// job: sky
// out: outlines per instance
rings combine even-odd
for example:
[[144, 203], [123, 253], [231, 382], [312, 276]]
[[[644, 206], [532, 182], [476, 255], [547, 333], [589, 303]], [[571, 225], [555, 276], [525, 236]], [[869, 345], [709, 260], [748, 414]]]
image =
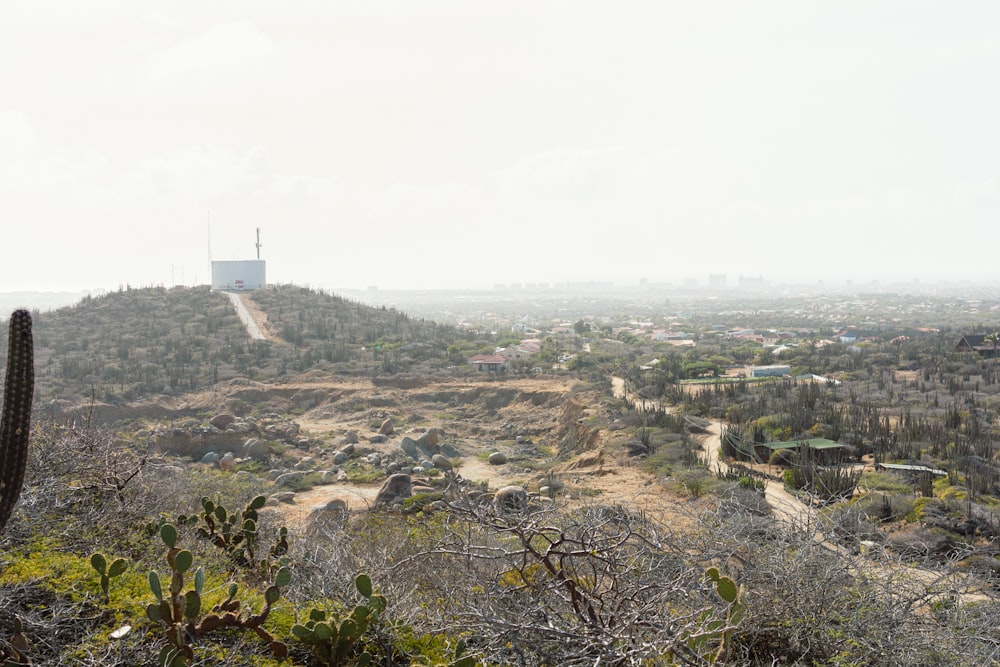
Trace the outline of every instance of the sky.
[[373, 0], [233, 1], [5, 0], [0, 25], [0, 292], [210, 283], [209, 260], [254, 259], [257, 227], [269, 282], [337, 288], [491, 288], [496, 283], [675, 282], [724, 273], [732, 286], [742, 274], [777, 282], [995, 280], [1000, 246], [1000, 3], [920, 0], [775, 1]]

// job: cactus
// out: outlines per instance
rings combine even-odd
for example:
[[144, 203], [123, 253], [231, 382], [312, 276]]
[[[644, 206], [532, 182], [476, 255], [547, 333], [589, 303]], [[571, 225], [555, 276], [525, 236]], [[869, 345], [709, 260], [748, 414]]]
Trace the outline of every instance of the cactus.
[[[258, 533], [258, 510], [264, 506], [266, 500], [265, 496], [257, 496], [251, 500], [240, 514], [230, 513], [222, 504], [217, 504], [207, 497], [200, 499], [204, 511], [201, 516], [204, 526], [198, 528], [198, 533], [201, 537], [209, 539], [214, 544], [225, 551], [237, 566], [251, 567], [255, 565], [255, 552]], [[284, 539], [279, 536], [279, 544]], [[287, 541], [285, 541], [285, 551], [287, 551]]]
[[109, 585], [111, 579], [123, 575], [127, 569], [127, 562], [121, 558], [115, 559], [109, 566], [106, 558], [101, 553], [94, 553], [90, 559], [90, 563], [94, 570], [96, 570], [101, 577], [100, 584], [104, 597], [105, 603], [109, 602]]
[[706, 571], [706, 578], [714, 585], [716, 594], [727, 604], [724, 617], [720, 617], [714, 610], [708, 610], [701, 615], [701, 629], [688, 637], [686, 644], [688, 649], [698, 655], [710, 664], [721, 664], [725, 662], [727, 652], [732, 640], [733, 630], [746, 615], [746, 608], [742, 600], [742, 589], [729, 576], [723, 576], [717, 568], [709, 567]]
[[5, 527], [20, 495], [27, 457], [34, 383], [32, 325], [30, 313], [26, 310], [18, 309], [11, 315], [2, 420], [0, 418], [0, 532]]
[[[344, 660], [350, 656], [356, 645], [367, 631], [371, 621], [377, 619], [386, 607], [386, 599], [381, 595], [373, 593], [371, 579], [364, 573], [355, 578], [355, 586], [359, 594], [365, 599], [365, 603], [355, 606], [350, 615], [343, 619], [329, 618], [327, 612], [315, 608], [309, 611], [309, 619], [303, 624], [295, 624], [291, 630], [292, 634], [302, 642], [310, 645], [314, 656], [320, 664], [335, 667], [344, 664]], [[372, 655], [366, 651], [362, 651], [351, 664], [363, 667], [371, 663]]]
[[166, 557], [172, 572], [168, 588], [165, 592], [159, 576], [154, 570], [150, 572], [148, 580], [150, 589], [157, 601], [146, 607], [147, 617], [164, 628], [166, 639], [157, 663], [159, 667], [187, 667], [194, 659], [193, 643], [200, 636], [217, 629], [234, 627], [252, 630], [266, 642], [275, 657], [284, 658], [287, 654], [287, 645], [278, 641], [262, 627], [274, 605], [280, 597], [280, 589], [291, 582], [291, 574], [287, 568], [281, 568], [275, 576], [274, 581], [265, 591], [265, 603], [260, 613], [249, 615], [243, 611], [241, 601], [236, 599], [239, 585], [230, 582], [227, 598], [202, 617], [202, 596], [205, 579], [204, 570], [200, 567], [194, 572], [192, 589], [185, 591], [185, 575], [193, 566], [192, 552], [177, 548], [178, 533], [174, 525], [167, 523], [160, 527], [160, 537], [168, 549]]

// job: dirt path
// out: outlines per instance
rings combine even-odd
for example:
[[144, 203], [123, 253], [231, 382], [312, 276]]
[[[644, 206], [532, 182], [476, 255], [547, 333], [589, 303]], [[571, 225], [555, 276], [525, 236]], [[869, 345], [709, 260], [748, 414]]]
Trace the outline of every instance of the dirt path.
[[234, 306], [240, 319], [244, 324], [251, 339], [256, 340], [266, 340], [267, 338], [263, 329], [252, 315], [240, 294], [233, 292], [227, 292], [228, 297]]

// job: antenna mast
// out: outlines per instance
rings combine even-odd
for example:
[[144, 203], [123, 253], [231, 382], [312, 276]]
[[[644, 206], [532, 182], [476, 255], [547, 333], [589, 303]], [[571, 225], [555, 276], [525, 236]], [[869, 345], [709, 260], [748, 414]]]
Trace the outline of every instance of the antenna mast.
[[256, 230], [257, 240], [256, 244], [257, 254], [257, 259], [260, 260], [260, 251], [261, 247], [260, 236], [260, 229], [259, 226]]

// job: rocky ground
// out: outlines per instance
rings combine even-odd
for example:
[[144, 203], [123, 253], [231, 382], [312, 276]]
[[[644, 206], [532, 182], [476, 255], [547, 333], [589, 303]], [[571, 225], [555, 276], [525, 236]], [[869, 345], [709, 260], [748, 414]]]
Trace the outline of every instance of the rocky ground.
[[178, 400], [164, 398], [135, 405], [95, 406], [96, 415], [132, 421], [137, 439], [147, 441], [155, 454], [243, 474], [249, 469], [271, 481], [272, 504], [290, 525], [304, 526], [315, 507], [331, 506], [338, 511], [363, 511], [379, 501], [378, 492], [387, 476], [402, 472], [411, 476], [409, 495], [433, 492], [449, 474], [488, 493], [509, 485], [523, 486], [527, 493], [558, 497], [565, 502], [613, 504], [626, 503], [655, 515], [688, 514], [690, 501], [678, 497], [641, 470], [620, 444], [629, 436], [614, 423], [613, 398], [566, 376], [499, 379], [489, 378], [434, 380], [410, 377], [380, 379], [330, 378], [316, 375], [281, 383], [228, 382]]

